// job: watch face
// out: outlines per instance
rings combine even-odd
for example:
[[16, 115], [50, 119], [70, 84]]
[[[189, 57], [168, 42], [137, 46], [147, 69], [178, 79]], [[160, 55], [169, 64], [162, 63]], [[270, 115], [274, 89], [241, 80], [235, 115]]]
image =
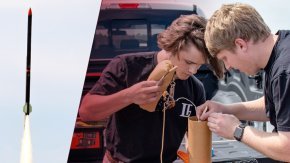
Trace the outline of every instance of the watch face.
[[241, 140], [243, 132], [243, 129], [239, 127], [238, 127], [235, 129], [234, 136], [239, 142]]

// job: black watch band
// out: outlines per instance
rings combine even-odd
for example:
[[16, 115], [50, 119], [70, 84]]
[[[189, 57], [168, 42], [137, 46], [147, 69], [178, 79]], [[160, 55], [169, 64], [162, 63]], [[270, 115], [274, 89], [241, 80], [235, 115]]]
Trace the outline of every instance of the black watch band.
[[246, 126], [246, 124], [242, 123], [237, 127], [236, 128], [234, 132], [234, 137], [237, 141], [241, 141], [242, 138], [244, 133], [244, 130]]

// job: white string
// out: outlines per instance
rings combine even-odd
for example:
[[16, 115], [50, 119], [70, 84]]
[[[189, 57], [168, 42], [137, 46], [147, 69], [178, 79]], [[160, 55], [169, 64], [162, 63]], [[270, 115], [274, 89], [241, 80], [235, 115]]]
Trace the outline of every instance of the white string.
[[[163, 155], [164, 145], [164, 141], [165, 125], [166, 111], [169, 107], [170, 105], [169, 101], [170, 103], [170, 97], [171, 95], [173, 100], [174, 96], [175, 83], [173, 79], [172, 82], [169, 84], [171, 85], [170, 89], [170, 93], [163, 105], [163, 117], [162, 132], [162, 137], [160, 157], [160, 162], [163, 163]], [[169, 93], [167, 92], [166, 92], [167, 94]]]
[[[166, 104], [169, 104], [169, 100], [170, 98], [168, 97], [166, 100], [166, 102], [164, 102], [163, 111], [163, 117], [162, 132], [162, 138], [161, 147], [160, 158], [160, 162], [163, 163], [163, 158], [164, 142], [164, 138], [165, 126], [166, 110], [169, 108], [166, 108], [170, 105], [166, 106]], [[194, 103], [190, 100], [184, 97], [180, 97], [176, 100], [175, 100], [176, 102], [182, 99], [183, 99], [191, 103], [194, 107], [194, 108], [196, 112], [196, 107]], [[171, 84], [170, 93], [172, 93], [168, 96], [171, 96], [171, 94], [173, 94], [173, 98], [174, 98], [174, 94], [175, 84], [174, 79], [173, 82]]]
[[184, 97], [180, 97], [176, 100], [175, 101], [177, 102], [182, 99], [183, 99], [191, 103], [194, 107], [194, 108], [196, 112], [196, 108], [197, 108], [195, 104], [190, 100]]
[[166, 111], [166, 107], [164, 102], [163, 113], [163, 119], [162, 134], [162, 140], [161, 144], [162, 142], [161, 147], [160, 158], [160, 162], [163, 163], [163, 154], [164, 142], [164, 138], [165, 124], [165, 119], [166, 115], [165, 113]]

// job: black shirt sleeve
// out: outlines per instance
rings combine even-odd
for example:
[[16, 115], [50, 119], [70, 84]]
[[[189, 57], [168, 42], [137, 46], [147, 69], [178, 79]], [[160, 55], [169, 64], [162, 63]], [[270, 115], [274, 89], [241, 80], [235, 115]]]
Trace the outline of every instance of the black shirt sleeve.
[[105, 95], [109, 95], [117, 92], [123, 89], [127, 86], [126, 80], [127, 74], [126, 64], [122, 58], [120, 57], [116, 57], [109, 63], [103, 71], [102, 74], [99, 79], [89, 93], [92, 94]]
[[273, 80], [272, 85], [273, 97], [273, 101], [275, 106], [277, 125], [277, 130], [280, 131], [290, 131], [290, 85], [290, 74], [282, 73], [277, 78]]

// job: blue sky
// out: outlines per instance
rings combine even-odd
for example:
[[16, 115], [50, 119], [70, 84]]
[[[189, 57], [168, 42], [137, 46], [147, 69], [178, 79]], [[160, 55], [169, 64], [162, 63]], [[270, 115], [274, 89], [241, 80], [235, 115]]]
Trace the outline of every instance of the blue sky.
[[[24, 116], [22, 109], [25, 99], [25, 81], [27, 34], [27, 14], [30, 5], [32, 7], [33, 17], [32, 37], [31, 96], [32, 111], [30, 118], [34, 162], [49, 163], [61, 163], [66, 162], [68, 154], [72, 134], [82, 89], [97, 20], [100, 1], [96, 0], [34, 0], [28, 1], [8, 0], [0, 1], [0, 18], [1, 22], [0, 35], [0, 73], [1, 77], [0, 84], [0, 108], [1, 116], [0, 120], [1, 128], [0, 141], [1, 139], [0, 152], [0, 158], [1, 162], [19, 162], [21, 141], [23, 132]], [[288, 1], [284, 0], [268, 1], [254, 0], [246, 0], [241, 1], [253, 5], [260, 13], [273, 32], [275, 32], [279, 29], [286, 29], [290, 27]], [[237, 2], [235, 1], [226, 1], [198, 0], [193, 2], [195, 2], [207, 18], [224, 2]]]
[[1, 81], [0, 88], [0, 108], [2, 116], [0, 120], [2, 128], [0, 138], [2, 141], [0, 148], [0, 158], [1, 162], [19, 162], [21, 141], [23, 132], [24, 116], [22, 109], [25, 99], [25, 80], [26, 58], [27, 34], [27, 14], [30, 5], [33, 13], [32, 32], [31, 98], [32, 110], [30, 116], [33, 151], [33, 158], [34, 162], [51, 163], [66, 162], [78, 106], [86, 70], [95, 27], [97, 20], [100, 1], [90, 0], [85, 1], [75, 0], [66, 1], [64, 0], [53, 0], [47, 1], [43, 0], [25, 1], [8, 0], [0, 2], [0, 18], [1, 22], [0, 39], [0, 55], [1, 53], [0, 68]]

